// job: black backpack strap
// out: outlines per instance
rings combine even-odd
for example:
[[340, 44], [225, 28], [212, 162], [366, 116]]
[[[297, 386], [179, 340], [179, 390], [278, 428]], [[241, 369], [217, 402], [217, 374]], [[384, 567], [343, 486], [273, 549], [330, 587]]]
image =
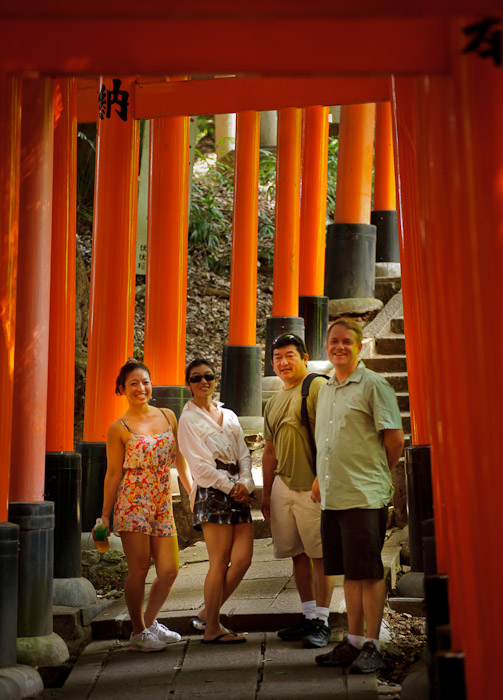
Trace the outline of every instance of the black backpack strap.
[[311, 469], [316, 477], [316, 453], [317, 455], [315, 440], [312, 431], [308, 413], [307, 402], [311, 385], [314, 379], [318, 377], [324, 377], [328, 379], [330, 378], [326, 375], [315, 373], [309, 373], [304, 379], [302, 383], [301, 392], [302, 401], [301, 402], [301, 425], [305, 426], [307, 431], [312, 457]]

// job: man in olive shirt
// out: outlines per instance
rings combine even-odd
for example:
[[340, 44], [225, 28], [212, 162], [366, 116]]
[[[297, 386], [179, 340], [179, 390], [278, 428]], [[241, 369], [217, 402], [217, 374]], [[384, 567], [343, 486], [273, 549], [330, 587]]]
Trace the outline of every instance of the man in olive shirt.
[[390, 473], [402, 454], [404, 441], [400, 414], [394, 390], [383, 377], [367, 369], [359, 359], [362, 342], [361, 327], [351, 319], [337, 319], [328, 329], [326, 346], [329, 359], [335, 367], [335, 374], [319, 392], [315, 434], [317, 450], [317, 468], [321, 498], [323, 555], [326, 574], [345, 575], [344, 587], [348, 622], [348, 636], [330, 652], [315, 657], [320, 666], [349, 666], [351, 673], [372, 673], [384, 665], [380, 651], [379, 634], [386, 594], [381, 554], [386, 528], [388, 507], [393, 491]]
[[[331, 638], [328, 624], [329, 608], [333, 587], [333, 579], [324, 575], [320, 527], [321, 509], [310, 497], [315, 479], [313, 460], [306, 427], [301, 424], [301, 391], [304, 378], [308, 375], [307, 366], [308, 357], [303, 340], [294, 334], [285, 334], [276, 338], [272, 346], [272, 364], [275, 372], [283, 381], [283, 389], [270, 399], [265, 408], [264, 421], [266, 442], [263, 455], [263, 499], [262, 510], [265, 518], [271, 521], [275, 558], [292, 557], [295, 582], [300, 596], [303, 617], [295, 626], [278, 631], [280, 638], [286, 641], [303, 640], [304, 647], [325, 647]], [[320, 376], [312, 380], [307, 401], [307, 408], [313, 433], [318, 392], [327, 379]]]

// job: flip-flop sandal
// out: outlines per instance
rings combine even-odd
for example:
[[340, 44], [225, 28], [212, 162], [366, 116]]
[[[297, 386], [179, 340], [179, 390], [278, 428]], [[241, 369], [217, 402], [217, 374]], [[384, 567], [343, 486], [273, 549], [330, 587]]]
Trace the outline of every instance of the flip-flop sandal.
[[224, 637], [235, 636], [235, 633], [227, 631], [223, 632], [216, 637], [210, 640], [201, 639], [201, 643], [206, 644], [213, 644], [226, 645], [242, 643], [246, 642], [246, 638], [242, 637], [235, 637], [234, 639], [227, 641], [224, 640]]
[[[194, 617], [189, 620], [189, 623], [194, 630], [201, 633], [204, 633], [206, 626], [206, 622], [197, 617]], [[226, 632], [232, 634], [236, 634], [231, 630], [222, 625], [222, 629]]]
[[205, 631], [206, 623], [206, 622], [197, 617], [194, 617], [190, 619], [190, 626], [196, 631], [201, 633]]

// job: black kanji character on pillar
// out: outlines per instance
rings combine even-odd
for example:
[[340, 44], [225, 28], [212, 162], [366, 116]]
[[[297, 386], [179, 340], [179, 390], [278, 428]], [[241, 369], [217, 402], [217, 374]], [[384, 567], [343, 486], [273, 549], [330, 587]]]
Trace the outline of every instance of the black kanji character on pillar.
[[463, 53], [477, 52], [478, 55], [484, 58], [492, 58], [495, 65], [500, 67], [502, 58], [502, 51], [501, 47], [502, 41], [502, 34], [501, 29], [494, 29], [495, 24], [501, 26], [502, 22], [501, 18], [489, 17], [479, 22], [469, 25], [463, 28], [463, 33], [468, 36], [474, 35], [472, 39], [463, 50]]
[[114, 110], [123, 121], [127, 121], [127, 109], [129, 104], [128, 100], [129, 96], [129, 92], [125, 90], [120, 90], [121, 83], [121, 79], [113, 79], [113, 90], [107, 90], [107, 118], [110, 118], [111, 107], [114, 104], [118, 105], [119, 109]]
[[106, 106], [106, 89], [104, 85], [101, 88], [99, 95], [99, 118], [103, 120], [105, 118]]

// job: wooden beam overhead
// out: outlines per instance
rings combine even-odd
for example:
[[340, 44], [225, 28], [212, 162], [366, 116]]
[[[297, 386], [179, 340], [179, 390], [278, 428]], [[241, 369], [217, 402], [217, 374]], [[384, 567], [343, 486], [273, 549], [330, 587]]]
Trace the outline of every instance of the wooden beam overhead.
[[196, 16], [184, 19], [125, 17], [123, 12], [115, 16], [107, 5], [108, 14], [99, 18], [75, 17], [65, 11], [50, 17], [25, 17], [0, 15], [0, 72], [13, 73], [84, 74], [181, 75], [214, 74], [294, 75], [307, 76], [334, 74], [361, 75], [445, 73], [448, 69], [448, 21], [444, 18], [326, 18], [322, 16], [313, 18], [269, 17], [262, 19], [200, 19]]
[[385, 77], [364, 77], [350, 78], [346, 77], [302, 78], [287, 77], [273, 78], [247, 78], [221, 78], [210, 80], [197, 80], [185, 82], [155, 83], [145, 83], [137, 82], [135, 93], [135, 117], [139, 119], [166, 116], [241, 112], [249, 110], [265, 111], [289, 107], [303, 107], [313, 105], [336, 105], [386, 101], [390, 99], [389, 88], [389, 79]]

